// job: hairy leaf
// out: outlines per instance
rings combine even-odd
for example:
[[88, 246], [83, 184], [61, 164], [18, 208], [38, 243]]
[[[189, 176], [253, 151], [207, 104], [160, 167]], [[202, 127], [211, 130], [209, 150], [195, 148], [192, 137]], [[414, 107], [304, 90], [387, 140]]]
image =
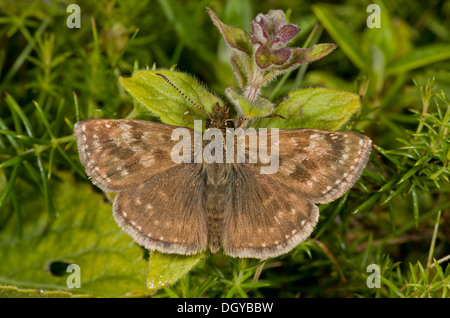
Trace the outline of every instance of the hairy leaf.
[[306, 89], [301, 89], [290, 92], [282, 102], [275, 108], [273, 113], [284, 117], [287, 119], [277, 118], [269, 118], [257, 120], [254, 125], [255, 129], [263, 127], [270, 128], [311, 128], [329, 130], [338, 130], [361, 106], [359, 95], [339, 90], [324, 88], [308, 88]]
[[[194, 120], [205, 119], [206, 115], [198, 108], [187, 99], [188, 98], [211, 114], [213, 108], [216, 103], [222, 104], [221, 100], [209, 92], [193, 78], [186, 74], [179, 72], [163, 70], [157, 71], [144, 70], [133, 73], [131, 78], [120, 77], [120, 82], [125, 89], [140, 103], [154, 113], [160, 116], [162, 122], [168, 124], [193, 128]], [[156, 74], [162, 74], [176, 86], [178, 90], [172, 86], [160, 76]], [[180, 93], [181, 91], [185, 96]]]
[[147, 286], [150, 290], [156, 290], [173, 284], [188, 273], [205, 255], [204, 254], [188, 255], [165, 254], [154, 251], [150, 255], [148, 267]]
[[[63, 181], [51, 189], [57, 215], [56, 219], [49, 224], [42, 197], [30, 194], [31, 189], [23, 187], [20, 194], [23, 209], [27, 214], [23, 222], [23, 239], [16, 239], [14, 218], [10, 219], [0, 234], [0, 284], [19, 288], [0, 291], [4, 295], [32, 294], [36, 296], [50, 297], [49, 290], [69, 294], [81, 294], [95, 296], [108, 296], [143, 295], [149, 292], [145, 289], [145, 269], [146, 265], [141, 248], [134, 243], [131, 238], [124, 234], [113, 220], [110, 204], [103, 202], [101, 195], [92, 191], [92, 187], [85, 183], [77, 183], [69, 175], [59, 174]], [[67, 282], [74, 282], [74, 271], [67, 272], [67, 264], [77, 264], [80, 268], [80, 288], [69, 288]], [[24, 291], [29, 289], [36, 291]]]

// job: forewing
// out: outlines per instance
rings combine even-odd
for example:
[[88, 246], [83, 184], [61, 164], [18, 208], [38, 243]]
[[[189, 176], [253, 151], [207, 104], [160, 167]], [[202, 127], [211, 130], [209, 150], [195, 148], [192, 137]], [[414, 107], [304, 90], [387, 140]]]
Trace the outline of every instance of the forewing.
[[309, 237], [318, 221], [319, 211], [316, 205], [299, 193], [268, 175], [260, 174], [259, 171], [246, 165], [235, 165], [234, 192], [225, 212], [222, 246], [225, 254], [235, 257], [254, 258], [265, 259], [271, 257], [275, 257], [288, 252]]
[[92, 119], [76, 123], [74, 131], [81, 161], [93, 183], [106, 192], [119, 192], [142, 182], [152, 176], [173, 167], [175, 164], [171, 158], [171, 150], [177, 141], [171, 141], [172, 130], [178, 127], [146, 121], [121, 119], [117, 120], [109, 119]]
[[113, 213], [116, 221], [123, 231], [132, 237], [137, 243], [150, 250], [156, 250], [163, 253], [194, 254], [204, 251], [207, 247], [208, 234], [207, 225], [207, 215], [204, 208], [204, 181], [202, 183], [201, 164], [180, 164], [168, 170], [154, 176], [142, 183], [126, 191], [119, 193], [115, 199], [113, 207]]
[[[278, 136], [279, 140], [278, 148], [279, 154], [278, 170], [272, 176], [311, 200], [315, 203], [328, 203], [343, 195], [359, 178], [367, 164], [371, 151], [371, 140], [366, 136], [354, 132], [334, 131], [328, 131], [312, 129], [290, 129], [288, 130], [279, 130]], [[268, 137], [267, 148], [259, 146], [257, 152], [265, 151], [271, 153], [271, 138], [275, 137], [268, 129]], [[247, 148], [249, 152], [256, 152], [255, 148]], [[259, 168], [263, 165], [259, 163], [251, 165]]]

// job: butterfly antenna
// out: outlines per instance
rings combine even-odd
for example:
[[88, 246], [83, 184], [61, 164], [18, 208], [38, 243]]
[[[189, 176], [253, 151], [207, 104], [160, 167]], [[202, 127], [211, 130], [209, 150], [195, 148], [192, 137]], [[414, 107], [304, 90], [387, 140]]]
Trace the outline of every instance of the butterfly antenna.
[[160, 73], [157, 73], [155, 74], [161, 77], [169, 84], [174, 88], [186, 99], [191, 103], [205, 114], [211, 119], [212, 119], [212, 115], [210, 114], [205, 110], [193, 101], [186, 95], [174, 84], [170, 81], [167, 77]]
[[277, 114], [271, 114], [267, 115], [254, 117], [245, 117], [247, 116], [240, 117], [236, 119], [239, 123], [240, 121], [239, 126], [241, 127], [245, 127], [248, 121], [250, 120], [266, 118], [280, 118], [284, 119], [286, 118], [282, 116]]
[[239, 118], [239, 119], [250, 120], [266, 118], [279, 118], [286, 119], [286, 118], [280, 115], [276, 114], [271, 114], [267, 115], [254, 117], [248, 117], [244, 116]]

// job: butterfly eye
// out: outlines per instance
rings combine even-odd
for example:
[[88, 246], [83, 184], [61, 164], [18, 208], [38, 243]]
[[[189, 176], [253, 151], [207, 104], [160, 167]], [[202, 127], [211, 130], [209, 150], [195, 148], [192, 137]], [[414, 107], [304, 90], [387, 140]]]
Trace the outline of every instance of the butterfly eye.
[[206, 128], [210, 128], [212, 123], [210, 118], [206, 118]]
[[227, 120], [225, 123], [225, 127], [228, 128], [235, 128], [234, 122], [230, 120]]

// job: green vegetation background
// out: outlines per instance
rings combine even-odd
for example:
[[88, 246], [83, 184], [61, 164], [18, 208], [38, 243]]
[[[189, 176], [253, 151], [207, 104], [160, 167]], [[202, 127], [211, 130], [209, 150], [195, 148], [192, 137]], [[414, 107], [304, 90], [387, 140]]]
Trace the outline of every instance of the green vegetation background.
[[[239, 0], [217, 1], [136, 0], [128, 1], [75, 1], [81, 8], [81, 29], [69, 29], [66, 25], [68, 1], [1, 1], [0, 8], [0, 297], [132, 296], [177, 297], [448, 297], [450, 278], [449, 149], [450, 44], [450, 1], [373, 1], [381, 6], [381, 29], [369, 29], [366, 25], [368, 1], [352, 0], [330, 3], [287, 0], [281, 1], [261, 1]], [[368, 168], [352, 190], [335, 202], [320, 206], [320, 221], [311, 238], [288, 254], [261, 264], [254, 260], [231, 259], [220, 254], [206, 257], [178, 283], [157, 292], [147, 289], [146, 282], [148, 253], [136, 245], [114, 224], [110, 204], [112, 197], [101, 192], [89, 182], [80, 164], [72, 132], [75, 121], [91, 118], [126, 118], [157, 119], [132, 100], [119, 84], [118, 78], [148, 66], [177, 69], [195, 76], [220, 97], [226, 87], [237, 87], [228, 60], [228, 50], [205, 10], [205, 6], [211, 7], [225, 23], [249, 30], [252, 18], [271, 9], [284, 9], [291, 22], [303, 28], [291, 45], [301, 47], [312, 32], [314, 43], [334, 42], [338, 49], [324, 59], [304, 67], [265, 88], [263, 94], [275, 102], [294, 88], [323, 86], [355, 92], [362, 96], [362, 108], [343, 129], [359, 130], [372, 138], [375, 146]], [[67, 264], [77, 263], [81, 269], [81, 288], [69, 289], [66, 284], [68, 277]], [[381, 268], [381, 288], [369, 288], [367, 267], [375, 263]]]

